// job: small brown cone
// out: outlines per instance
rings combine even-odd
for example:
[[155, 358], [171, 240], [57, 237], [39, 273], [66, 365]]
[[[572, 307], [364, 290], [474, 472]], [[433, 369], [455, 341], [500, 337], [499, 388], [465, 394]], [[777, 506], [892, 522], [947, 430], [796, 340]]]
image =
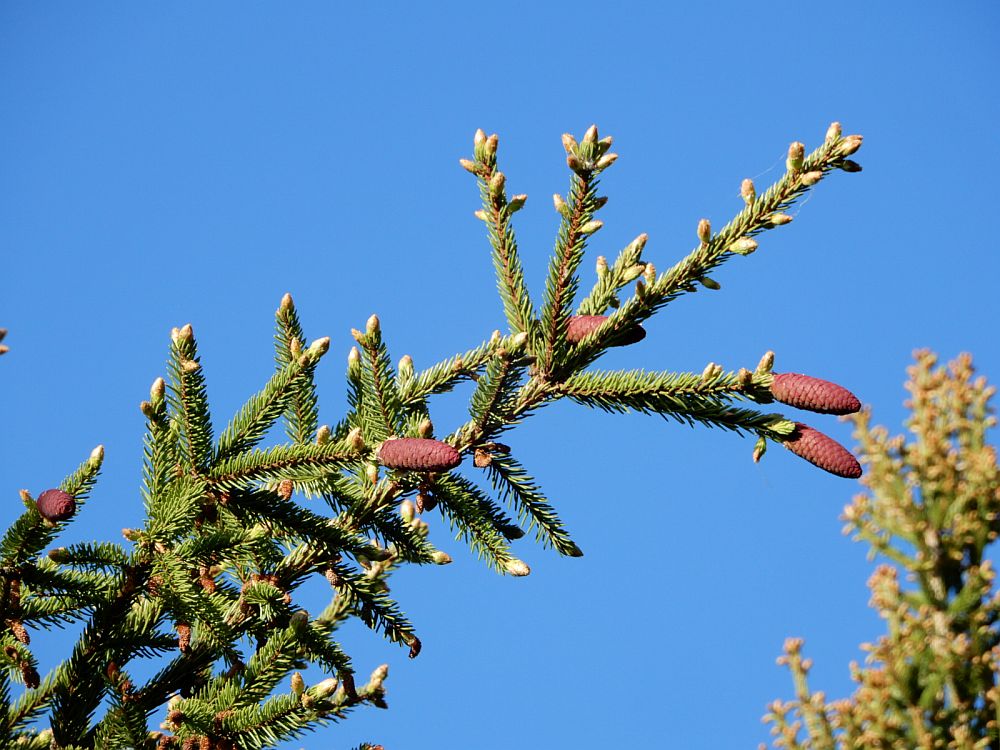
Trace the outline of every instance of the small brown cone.
[[19, 642], [26, 645], [30, 643], [30, 637], [21, 621], [11, 619], [9, 623], [11, 631]]
[[795, 431], [782, 442], [789, 450], [818, 467], [830, 473], [841, 477], [855, 479], [861, 476], [862, 469], [858, 461], [845, 447], [821, 432], [802, 423], [796, 423]]
[[796, 373], [775, 374], [770, 390], [776, 401], [798, 408], [820, 413], [843, 415], [858, 412], [862, 406], [859, 399], [847, 389], [834, 383], [810, 376]]
[[40, 677], [35, 667], [26, 662], [22, 662], [20, 665], [20, 669], [25, 686], [31, 689], [35, 689], [39, 687], [40, 681]]
[[178, 646], [181, 653], [189, 653], [191, 646], [191, 640], [192, 630], [190, 625], [186, 623], [178, 623], [176, 627], [178, 634]]

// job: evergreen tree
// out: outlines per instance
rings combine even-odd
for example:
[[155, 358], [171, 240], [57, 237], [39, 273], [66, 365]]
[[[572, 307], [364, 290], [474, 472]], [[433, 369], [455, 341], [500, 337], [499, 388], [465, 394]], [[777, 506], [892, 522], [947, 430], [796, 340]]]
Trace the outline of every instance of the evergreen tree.
[[870, 468], [862, 482], [868, 488], [844, 508], [845, 531], [870, 545], [870, 556], [885, 558], [870, 578], [871, 605], [886, 623], [888, 633], [861, 647], [867, 653], [864, 666], [851, 664], [851, 676], [858, 686], [850, 698], [827, 702], [824, 692], [810, 692], [807, 677], [812, 661], [802, 655], [802, 639], [788, 639], [780, 662], [792, 670], [796, 700], [774, 702], [765, 718], [771, 725], [775, 746], [795, 750], [866, 748], [910, 750], [999, 748], [1000, 690], [997, 683], [1000, 664], [1000, 592], [994, 588], [995, 570], [988, 554], [1000, 531], [1000, 480], [995, 447], [985, 442], [988, 429], [997, 423], [989, 403], [996, 389], [974, 374], [971, 357], [963, 354], [944, 368], [929, 351], [919, 351], [909, 373], [910, 441], [903, 436], [890, 437], [886, 428], [871, 426], [868, 409], [853, 417], [862, 457]]
[[[147, 519], [141, 528], [125, 530], [126, 541], [51, 546], [93, 490], [104, 455], [100, 447], [57, 487], [23, 499], [26, 509], [0, 541], [0, 619], [3, 623], [0, 680], [0, 746], [27, 748], [262, 748], [348, 714], [364, 703], [385, 708], [383, 665], [360, 684], [354, 664], [335, 638], [338, 627], [352, 616], [416, 656], [421, 648], [414, 626], [387, 593], [386, 578], [402, 564], [448, 564], [450, 557], [429, 543], [424, 515], [435, 509], [486, 564], [503, 574], [529, 575], [510, 543], [529, 531], [563, 556], [582, 554], [535, 480], [499, 438], [537, 410], [561, 398], [618, 413], [633, 410], [756, 436], [755, 460], [775, 441], [831, 473], [856, 478], [862, 469], [846, 449], [811, 427], [751, 405], [778, 402], [822, 413], [846, 413], [860, 408], [857, 398], [841, 387], [809, 376], [774, 372], [771, 352], [753, 369], [725, 370], [712, 362], [700, 372], [610, 371], [590, 368], [610, 346], [631, 346], [645, 336], [641, 323], [682, 294], [720, 287], [708, 274], [730, 259], [754, 253], [761, 232], [792, 222], [785, 210], [834, 170], [856, 172], [861, 168], [848, 158], [861, 146], [861, 136], [843, 136], [836, 122], [815, 152], [793, 142], [783, 176], [759, 196], [751, 180], [742, 182], [743, 209], [720, 231], [701, 220], [694, 250], [662, 273], [642, 259], [645, 234], [628, 244], [612, 263], [597, 257], [597, 277], [587, 295], [580, 295], [580, 268], [589, 239], [601, 229], [599, 177], [618, 158], [593, 126], [579, 140], [563, 136], [571, 182], [566, 196], [554, 196], [561, 222], [541, 301], [528, 295], [512, 222], [527, 196], [509, 193], [497, 160], [498, 137], [476, 132], [473, 159], [460, 162], [478, 181], [483, 207], [475, 213], [486, 224], [507, 330], [420, 372], [406, 355], [394, 365], [376, 315], [356, 331], [347, 366], [348, 413], [333, 426], [320, 425], [314, 373], [331, 344], [327, 337], [308, 343], [291, 296], [284, 296], [276, 313], [276, 371], [244, 405], [219, 435], [213, 434], [207, 384], [191, 325], [172, 330], [167, 379], [157, 378], [141, 408], [147, 420], [142, 496]], [[43, 678], [31, 651], [29, 630], [82, 622], [82, 635], [62, 662]], [[435, 439], [429, 399], [474, 380], [468, 420]], [[333, 589], [330, 604], [311, 614], [296, 604], [297, 589], [313, 576], [323, 576]], [[308, 687], [297, 670], [319, 664], [331, 677]], [[134, 668], [149, 659], [161, 666], [150, 679], [139, 682]], [[283, 420], [287, 440], [266, 448], [262, 441]], [[150, 731], [149, 717], [165, 703], [168, 709], [161, 731]], [[300, 503], [303, 498], [322, 502], [320, 513]], [[15, 699], [12, 682], [26, 687]]]

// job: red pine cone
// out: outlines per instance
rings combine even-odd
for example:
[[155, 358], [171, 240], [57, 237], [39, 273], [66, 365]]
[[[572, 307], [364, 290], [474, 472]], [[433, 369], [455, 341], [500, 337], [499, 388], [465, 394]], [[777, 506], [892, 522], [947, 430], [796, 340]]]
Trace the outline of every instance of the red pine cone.
[[830, 473], [841, 477], [854, 479], [861, 476], [862, 469], [858, 461], [845, 447], [821, 432], [802, 423], [796, 423], [796, 429], [783, 443], [789, 450], [818, 467]]
[[72, 495], [58, 489], [50, 489], [41, 493], [36, 502], [37, 510], [43, 518], [53, 522], [66, 521], [74, 515], [76, 508], [75, 500]]
[[859, 399], [847, 389], [834, 383], [807, 375], [795, 373], [775, 374], [771, 388], [771, 393], [776, 401], [798, 408], [820, 413], [843, 415], [858, 412], [862, 406]]
[[[603, 315], [578, 315], [570, 317], [567, 330], [567, 340], [575, 345], [605, 322], [609, 316]], [[623, 346], [633, 344], [645, 338], [646, 334], [645, 330], [639, 325], [634, 325], [620, 331], [610, 344], [614, 346]]]
[[387, 468], [422, 471], [444, 471], [458, 466], [461, 462], [461, 457], [458, 451], [449, 444], [430, 438], [397, 438], [387, 440], [380, 446], [377, 453], [379, 462]]

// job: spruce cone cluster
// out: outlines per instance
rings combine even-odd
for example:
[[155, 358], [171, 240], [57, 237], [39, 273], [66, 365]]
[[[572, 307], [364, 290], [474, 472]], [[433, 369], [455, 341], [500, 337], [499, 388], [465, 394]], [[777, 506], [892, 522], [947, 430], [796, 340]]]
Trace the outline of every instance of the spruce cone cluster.
[[[771, 394], [776, 401], [798, 408], [819, 413], [842, 415], [858, 412], [862, 406], [859, 399], [847, 389], [834, 383], [810, 376], [796, 373], [775, 373], [770, 389]], [[821, 432], [800, 422], [796, 422], [796, 430], [782, 443], [792, 452], [829, 473], [846, 478], [859, 478], [862, 473], [860, 463], [845, 447]]]
[[444, 442], [429, 438], [414, 438], [392, 438], [382, 443], [378, 450], [378, 460], [384, 466], [391, 469], [432, 472], [445, 471], [457, 467], [461, 462], [461, 456], [455, 448]]

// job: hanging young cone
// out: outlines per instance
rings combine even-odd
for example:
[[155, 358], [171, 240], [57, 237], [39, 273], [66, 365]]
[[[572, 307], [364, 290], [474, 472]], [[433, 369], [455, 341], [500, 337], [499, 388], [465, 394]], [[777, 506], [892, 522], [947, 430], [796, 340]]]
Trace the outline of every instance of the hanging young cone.
[[76, 508], [75, 500], [72, 495], [58, 489], [49, 489], [41, 493], [38, 498], [36, 504], [37, 509], [41, 516], [50, 522], [58, 522], [67, 520], [74, 515]]
[[40, 681], [40, 676], [36, 668], [27, 662], [22, 662], [19, 666], [25, 686], [30, 689], [35, 689], [39, 687]]
[[185, 623], [178, 623], [176, 627], [178, 635], [178, 648], [181, 653], [186, 653], [190, 652], [192, 632], [191, 624]]
[[[574, 344], [578, 343], [604, 323], [610, 316], [602, 315], [579, 315], [570, 317], [567, 330], [567, 340]], [[635, 325], [620, 332], [613, 341], [611, 345], [616, 346], [623, 346], [633, 344], [645, 338], [646, 334], [645, 330], [639, 325]]]
[[862, 469], [858, 461], [845, 447], [826, 435], [802, 423], [796, 423], [795, 431], [782, 442], [789, 450], [818, 467], [836, 476], [855, 479], [861, 476]]
[[772, 395], [776, 401], [798, 408], [820, 413], [841, 415], [859, 412], [861, 405], [859, 399], [847, 389], [834, 383], [807, 375], [795, 373], [775, 374], [770, 390]]
[[441, 441], [429, 438], [396, 438], [387, 440], [380, 446], [377, 453], [379, 462], [388, 468], [421, 471], [444, 471], [457, 467], [461, 462], [461, 456], [455, 448]]

